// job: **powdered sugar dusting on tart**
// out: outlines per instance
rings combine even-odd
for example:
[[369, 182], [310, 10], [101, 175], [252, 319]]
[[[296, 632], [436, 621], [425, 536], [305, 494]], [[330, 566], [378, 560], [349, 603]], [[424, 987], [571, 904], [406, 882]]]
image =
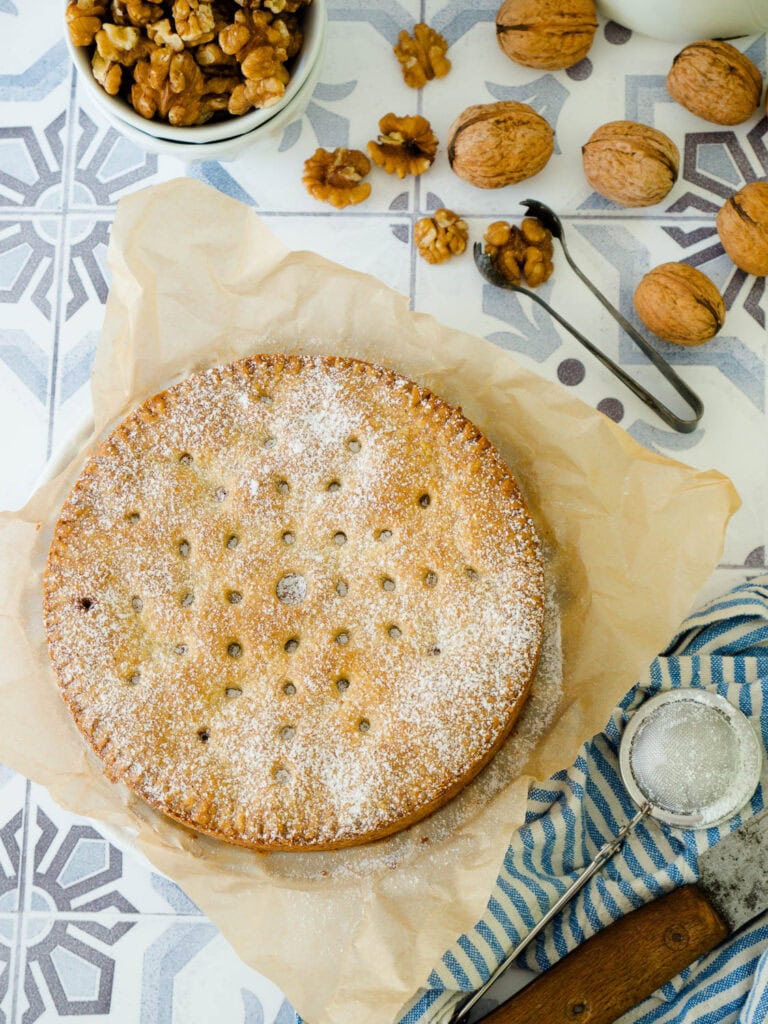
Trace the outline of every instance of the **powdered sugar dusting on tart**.
[[541, 646], [544, 586], [538, 542], [518, 489], [495, 449], [459, 412], [396, 374], [354, 361], [296, 357], [260, 357], [192, 376], [133, 412], [91, 458], [62, 512], [53, 541], [44, 588], [50, 651], [66, 701], [112, 777], [121, 778], [148, 802], [188, 824], [236, 842], [267, 849], [317, 849], [362, 842], [402, 828], [439, 806], [468, 781], [497, 749], [523, 705]]

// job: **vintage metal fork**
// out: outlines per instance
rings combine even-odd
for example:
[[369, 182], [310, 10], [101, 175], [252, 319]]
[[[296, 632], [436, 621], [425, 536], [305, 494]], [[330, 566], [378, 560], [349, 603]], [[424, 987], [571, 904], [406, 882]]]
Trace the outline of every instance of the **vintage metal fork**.
[[563, 226], [557, 214], [550, 208], [537, 200], [528, 199], [521, 202], [531, 216], [539, 220], [559, 242], [569, 266], [589, 289], [692, 410], [694, 416], [687, 418], [678, 416], [597, 347], [533, 290], [512, 283], [496, 270], [490, 257], [484, 253], [480, 243], [474, 244], [474, 259], [480, 273], [490, 284], [526, 295], [542, 307], [567, 330], [612, 373], [666, 423], [679, 432], [688, 433], [695, 429], [704, 412], [703, 402], [659, 353], [606, 298], [574, 262], [566, 245]]

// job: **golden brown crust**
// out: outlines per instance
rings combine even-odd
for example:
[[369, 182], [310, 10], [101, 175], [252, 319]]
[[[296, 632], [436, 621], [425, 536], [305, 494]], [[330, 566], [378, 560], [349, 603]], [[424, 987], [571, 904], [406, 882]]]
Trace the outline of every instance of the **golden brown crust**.
[[390, 370], [349, 359], [275, 355], [255, 357], [195, 375], [150, 399], [128, 416], [91, 457], [63, 508], [52, 541], [44, 582], [44, 613], [50, 652], [62, 694], [79, 728], [103, 762], [105, 771], [164, 813], [198, 831], [260, 850], [328, 849], [370, 841], [406, 827], [443, 805], [488, 762], [508, 734], [527, 696], [542, 640], [543, 586], [538, 540], [517, 485], [495, 448], [458, 410]]

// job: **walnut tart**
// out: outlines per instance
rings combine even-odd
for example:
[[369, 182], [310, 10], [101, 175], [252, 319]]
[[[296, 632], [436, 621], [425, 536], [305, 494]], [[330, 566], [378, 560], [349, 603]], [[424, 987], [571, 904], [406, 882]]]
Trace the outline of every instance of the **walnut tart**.
[[539, 540], [517, 483], [494, 446], [458, 409], [388, 369], [345, 358], [265, 355], [198, 373], [143, 403], [94, 451], [63, 507], [53, 537], [44, 582], [44, 614], [54, 674], [74, 721], [113, 781], [121, 781], [155, 808], [193, 829], [259, 850], [320, 850], [368, 842], [405, 828], [444, 804], [481, 770], [508, 735], [526, 699], [539, 657], [543, 624], [543, 574]]

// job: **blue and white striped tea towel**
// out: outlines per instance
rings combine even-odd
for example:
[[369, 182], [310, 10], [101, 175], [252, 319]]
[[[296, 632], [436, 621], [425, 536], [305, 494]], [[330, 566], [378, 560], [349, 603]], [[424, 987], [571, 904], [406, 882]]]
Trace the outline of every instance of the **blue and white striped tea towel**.
[[[526, 821], [509, 847], [498, 880], [482, 919], [449, 949], [400, 1020], [400, 1024], [426, 1024], [441, 1019], [460, 993], [476, 990], [600, 848], [635, 810], [620, 781], [617, 753], [623, 726], [645, 699], [662, 690], [681, 687], [713, 689], [749, 715], [768, 747], [768, 574], [738, 588], [691, 616], [670, 645], [616, 709], [604, 732], [582, 747], [575, 763], [529, 791]], [[634, 908], [678, 886], [697, 880], [697, 856], [764, 806], [765, 775], [748, 808], [726, 826], [698, 832], [671, 829], [651, 821], [638, 826], [620, 851], [522, 956], [519, 964], [536, 971], [545, 970], [590, 936]], [[622, 1019], [622, 1024], [766, 1024], [768, 1020], [768, 914], [752, 922], [731, 940], [690, 967]]]

